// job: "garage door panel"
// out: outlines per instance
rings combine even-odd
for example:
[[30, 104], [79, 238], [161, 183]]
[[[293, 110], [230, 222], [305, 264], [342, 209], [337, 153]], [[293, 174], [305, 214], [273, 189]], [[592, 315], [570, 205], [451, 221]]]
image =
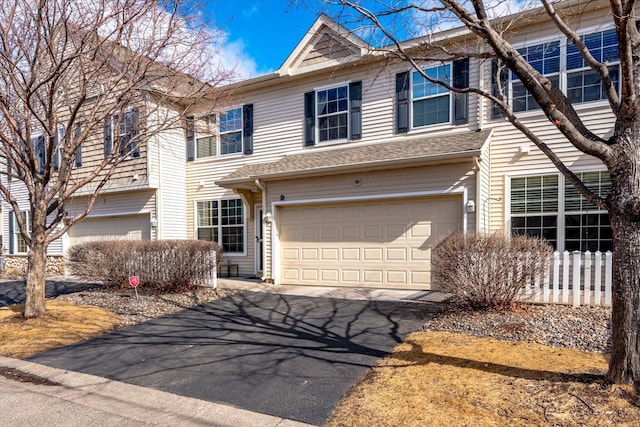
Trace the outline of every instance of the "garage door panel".
[[[431, 248], [438, 238], [460, 228], [462, 224], [462, 200], [460, 196], [439, 197], [392, 200], [297, 207], [293, 206], [280, 207], [277, 214], [280, 237], [282, 283], [296, 284], [386, 287], [424, 289], [430, 289], [430, 267]], [[293, 256], [304, 250], [303, 255]]]
[[73, 225], [68, 232], [69, 246], [73, 246], [80, 243], [91, 241], [122, 240], [151, 240], [150, 220], [148, 214], [143, 215], [131, 215], [115, 217], [86, 218]]

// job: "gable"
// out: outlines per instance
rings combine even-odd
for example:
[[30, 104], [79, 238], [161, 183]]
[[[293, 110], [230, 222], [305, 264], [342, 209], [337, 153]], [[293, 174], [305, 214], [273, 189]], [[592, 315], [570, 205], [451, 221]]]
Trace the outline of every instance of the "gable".
[[299, 64], [299, 68], [310, 66], [321, 63], [331, 61], [338, 61], [353, 55], [359, 55], [360, 49], [352, 44], [340, 39], [325, 29], [322, 33], [318, 34], [315, 41], [309, 48]]
[[324, 15], [321, 15], [280, 68], [279, 75], [291, 74], [329, 67], [359, 59], [369, 47], [368, 44], [345, 28], [336, 23]]

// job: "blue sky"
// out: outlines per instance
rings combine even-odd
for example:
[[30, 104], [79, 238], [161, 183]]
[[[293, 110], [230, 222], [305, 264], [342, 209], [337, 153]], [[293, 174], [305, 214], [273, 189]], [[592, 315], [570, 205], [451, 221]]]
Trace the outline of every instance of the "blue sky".
[[252, 77], [277, 70], [314, 22], [317, 16], [316, 12], [307, 7], [294, 4], [290, 5], [290, 0], [207, 0], [206, 5], [206, 18], [215, 20], [216, 24], [226, 32], [227, 38], [226, 55], [236, 55], [239, 71], [245, 77]]

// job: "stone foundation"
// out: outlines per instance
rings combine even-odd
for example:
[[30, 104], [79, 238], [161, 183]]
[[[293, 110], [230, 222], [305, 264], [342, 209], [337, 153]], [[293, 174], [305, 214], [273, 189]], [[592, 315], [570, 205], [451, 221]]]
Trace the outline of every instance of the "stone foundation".
[[[8, 275], [22, 275], [26, 274], [27, 264], [27, 255], [4, 255], [5, 263], [5, 273]], [[65, 276], [65, 261], [63, 256], [47, 256], [47, 264], [45, 272], [45, 276]]]

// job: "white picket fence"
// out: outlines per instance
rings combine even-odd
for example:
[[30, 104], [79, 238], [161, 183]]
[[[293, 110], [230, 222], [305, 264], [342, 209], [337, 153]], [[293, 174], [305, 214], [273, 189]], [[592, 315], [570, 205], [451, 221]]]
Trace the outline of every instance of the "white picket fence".
[[574, 306], [586, 305], [605, 306], [611, 306], [612, 278], [612, 253], [608, 250], [605, 254], [598, 251], [593, 253], [587, 251], [583, 253], [578, 251], [560, 253], [555, 251], [551, 260], [548, 272], [536, 283], [532, 284], [523, 294], [528, 296], [522, 299], [529, 301], [540, 303], [570, 304]]

